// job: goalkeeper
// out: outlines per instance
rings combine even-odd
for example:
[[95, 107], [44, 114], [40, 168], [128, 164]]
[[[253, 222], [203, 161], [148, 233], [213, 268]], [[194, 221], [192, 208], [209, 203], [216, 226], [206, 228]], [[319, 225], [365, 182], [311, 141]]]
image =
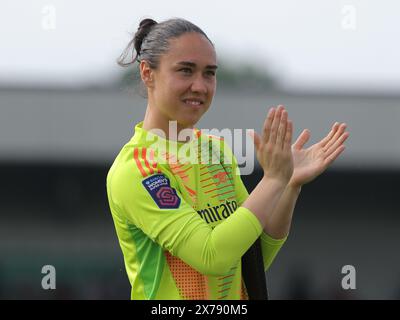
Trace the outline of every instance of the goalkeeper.
[[[236, 159], [223, 139], [203, 133], [194, 126], [209, 108], [215, 92], [217, 61], [214, 46], [205, 33], [195, 25], [183, 19], [173, 19], [158, 23], [148, 18], [141, 22], [138, 30], [120, 60], [120, 65], [139, 64], [140, 75], [147, 92], [148, 103], [144, 120], [136, 124], [134, 134], [117, 156], [107, 176], [107, 193], [110, 207], [131, 287], [131, 299], [248, 299], [249, 295], [243, 279], [241, 258], [258, 238], [261, 242], [264, 270], [268, 269], [288, 235], [294, 208], [302, 186], [322, 173], [344, 150], [343, 144], [349, 134], [345, 132], [345, 124], [336, 123], [325, 138], [307, 149], [302, 148], [311, 135], [306, 129], [292, 146], [293, 125], [284, 106], [270, 108], [260, 135], [252, 134], [259, 162], [264, 172], [263, 178], [249, 195], [239, 175]], [[222, 153], [218, 163], [202, 162], [203, 155], [215, 147]], [[186, 162], [181, 160], [182, 150], [196, 150], [199, 162]], [[188, 140], [179, 140], [170, 129], [171, 120], [177, 124], [177, 135], [185, 130], [189, 132]], [[126, 54], [135, 48], [136, 58], [126, 63]]]

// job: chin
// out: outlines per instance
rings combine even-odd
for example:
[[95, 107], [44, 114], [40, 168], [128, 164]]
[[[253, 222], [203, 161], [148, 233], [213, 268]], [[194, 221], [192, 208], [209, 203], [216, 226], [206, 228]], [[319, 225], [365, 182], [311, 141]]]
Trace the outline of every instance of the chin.
[[193, 127], [198, 123], [199, 119], [194, 120], [190, 120], [186, 119], [186, 120], [179, 121], [178, 119], [178, 124], [183, 127]]
[[196, 125], [200, 120], [203, 114], [199, 115], [200, 114], [195, 115], [193, 114], [191, 115], [187, 115], [184, 117], [180, 116], [177, 117], [177, 121], [181, 126], [188, 127], [192, 127]]

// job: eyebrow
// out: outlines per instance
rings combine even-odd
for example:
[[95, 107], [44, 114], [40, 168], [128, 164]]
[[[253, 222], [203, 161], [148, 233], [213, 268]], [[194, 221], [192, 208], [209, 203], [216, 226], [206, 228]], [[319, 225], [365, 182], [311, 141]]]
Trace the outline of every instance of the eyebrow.
[[[187, 66], [195, 68], [196, 66], [196, 64], [192, 62], [188, 61], [181, 61], [176, 64], [179, 65]], [[208, 65], [204, 68], [208, 69], [212, 69], [215, 70], [219, 67], [216, 65]]]

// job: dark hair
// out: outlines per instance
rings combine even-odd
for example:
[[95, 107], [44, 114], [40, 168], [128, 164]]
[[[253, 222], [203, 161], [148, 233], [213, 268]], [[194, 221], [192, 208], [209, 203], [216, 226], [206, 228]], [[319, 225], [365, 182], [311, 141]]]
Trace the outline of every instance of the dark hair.
[[[210, 43], [214, 46], [210, 39], [207, 36], [201, 29], [192, 23], [184, 19], [174, 18], [158, 23], [151, 19], [145, 19], [140, 22], [139, 27], [133, 38], [120, 56], [117, 61], [120, 66], [126, 67], [136, 62], [139, 62], [143, 59], [149, 62], [151, 68], [156, 69], [158, 65], [160, 56], [169, 50], [169, 39], [176, 38], [185, 33], [194, 32], [198, 33], [207, 38]], [[133, 57], [133, 51], [136, 51], [136, 55], [131, 60], [125, 61], [127, 57], [131, 52]]]

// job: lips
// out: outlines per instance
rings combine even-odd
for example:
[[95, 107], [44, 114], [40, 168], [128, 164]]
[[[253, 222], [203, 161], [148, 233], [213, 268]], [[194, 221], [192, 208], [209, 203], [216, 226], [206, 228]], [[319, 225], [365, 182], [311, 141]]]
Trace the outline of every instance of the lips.
[[193, 98], [194, 99], [189, 98], [188, 99], [184, 99], [183, 102], [188, 105], [193, 106], [199, 106], [204, 104], [204, 101], [199, 99]]

